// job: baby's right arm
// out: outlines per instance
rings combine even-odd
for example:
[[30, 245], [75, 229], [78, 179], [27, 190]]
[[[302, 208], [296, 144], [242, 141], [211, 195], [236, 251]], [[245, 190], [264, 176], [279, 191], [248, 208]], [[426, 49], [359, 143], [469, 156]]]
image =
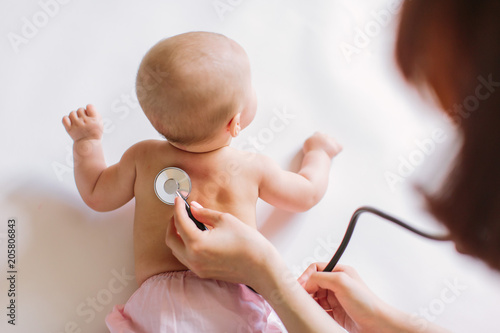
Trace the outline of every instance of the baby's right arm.
[[63, 118], [64, 127], [73, 140], [74, 169], [76, 185], [82, 198], [88, 206], [97, 211], [110, 211], [123, 205], [133, 198], [136, 173], [135, 166], [134, 147], [130, 148], [123, 156], [119, 163], [108, 167], [105, 162], [101, 141], [103, 130], [101, 116], [90, 103], [86, 108], [79, 108]]
[[301, 167], [298, 173], [282, 170], [271, 158], [263, 156], [261, 166], [262, 177], [259, 188], [259, 195], [261, 199], [278, 208], [294, 212], [306, 211], [318, 203], [326, 191], [328, 184], [328, 179], [330, 168], [332, 158], [340, 152], [342, 148], [334, 139], [325, 134], [316, 133], [305, 141], [303, 148], [304, 156]]

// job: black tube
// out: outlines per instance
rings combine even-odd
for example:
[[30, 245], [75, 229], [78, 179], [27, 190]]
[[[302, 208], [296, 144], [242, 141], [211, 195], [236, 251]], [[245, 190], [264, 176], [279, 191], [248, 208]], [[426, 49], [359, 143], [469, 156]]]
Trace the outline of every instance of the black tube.
[[353, 214], [347, 228], [346, 232], [342, 241], [339, 247], [330, 261], [323, 271], [324, 272], [331, 272], [334, 268], [340, 259], [344, 252], [350, 240], [352, 235], [358, 219], [361, 214], [365, 212], [371, 213], [394, 223], [408, 230], [425, 238], [438, 241], [445, 241], [450, 240], [449, 235], [441, 236], [431, 235], [421, 231], [379, 210], [371, 207], [364, 206], [357, 209]]
[[199, 229], [203, 231], [207, 230], [207, 228], [204, 224], [200, 222], [196, 219], [194, 217], [192, 214], [190, 206], [186, 201], [186, 208], [188, 215], [193, 222], [195, 223], [198, 228]]
[[208, 230], [206, 226], [202, 223], [200, 222], [192, 215], [191, 208], [185, 197], [177, 190], [176, 193], [180, 198], [184, 201], [189, 218], [193, 221], [198, 228], [199, 229], [202, 231]]

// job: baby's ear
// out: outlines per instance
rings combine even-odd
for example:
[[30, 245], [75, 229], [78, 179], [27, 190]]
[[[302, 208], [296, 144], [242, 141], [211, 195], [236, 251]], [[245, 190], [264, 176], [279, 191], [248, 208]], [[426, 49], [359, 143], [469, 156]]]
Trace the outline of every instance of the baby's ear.
[[237, 137], [239, 134], [241, 130], [240, 117], [241, 119], [241, 113], [237, 113], [237, 114], [233, 116], [233, 117], [229, 122], [227, 128], [228, 131], [232, 137]]

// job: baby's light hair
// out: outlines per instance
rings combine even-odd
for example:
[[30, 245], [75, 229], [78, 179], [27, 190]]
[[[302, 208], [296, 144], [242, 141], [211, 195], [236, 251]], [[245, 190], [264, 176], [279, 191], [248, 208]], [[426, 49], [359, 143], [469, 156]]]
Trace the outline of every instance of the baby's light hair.
[[241, 111], [250, 82], [250, 71], [248, 59], [243, 49], [235, 42], [220, 34], [205, 32], [190, 32], [162, 40], [150, 49], [143, 59], [137, 73], [136, 89], [139, 102], [144, 112], [156, 130], [171, 142], [187, 145], [210, 140], [218, 129], [226, 125], [235, 114]]

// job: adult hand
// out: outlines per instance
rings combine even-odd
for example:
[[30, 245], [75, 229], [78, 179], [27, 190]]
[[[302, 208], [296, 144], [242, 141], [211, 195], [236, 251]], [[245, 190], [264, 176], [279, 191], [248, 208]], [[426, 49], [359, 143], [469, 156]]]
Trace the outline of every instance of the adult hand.
[[274, 309], [290, 333], [317, 332], [339, 332], [340, 328], [316, 303], [303, 289], [293, 277], [275, 248], [256, 230], [248, 226], [232, 215], [202, 208], [196, 202], [191, 202], [191, 208], [193, 216], [209, 228], [204, 231], [199, 230], [187, 214], [184, 203], [180, 198], [176, 198], [173, 218], [167, 226], [166, 243], [172, 250], [177, 259], [202, 278], [212, 278], [237, 283], [242, 283], [252, 287], [266, 299]]
[[[393, 308], [378, 298], [366, 285], [355, 270], [351, 267], [338, 265], [333, 272], [321, 272], [326, 267], [326, 263], [316, 263], [309, 266], [298, 280], [305, 290], [313, 296], [321, 307], [331, 315], [335, 321], [345, 328], [349, 332], [422, 332], [422, 326], [417, 324], [411, 316]], [[429, 332], [441, 332], [441, 328], [427, 326]]]
[[383, 307], [380, 300], [373, 294], [363, 282], [355, 270], [346, 266], [337, 266], [333, 272], [321, 272], [326, 267], [326, 263], [315, 263], [310, 265], [298, 280], [305, 290], [315, 298], [320, 306], [332, 316], [334, 320], [350, 332], [360, 332], [364, 329], [373, 329], [379, 319], [378, 317], [381, 312]]
[[270, 261], [277, 253], [274, 247], [257, 231], [230, 214], [203, 208], [195, 202], [190, 203], [193, 216], [209, 228], [204, 231], [199, 230], [187, 214], [184, 202], [176, 197], [174, 215], [167, 228], [166, 243], [172, 250], [175, 257], [200, 277], [224, 280], [235, 283], [243, 283], [258, 289], [262, 274], [267, 269], [266, 265], [272, 265]]

